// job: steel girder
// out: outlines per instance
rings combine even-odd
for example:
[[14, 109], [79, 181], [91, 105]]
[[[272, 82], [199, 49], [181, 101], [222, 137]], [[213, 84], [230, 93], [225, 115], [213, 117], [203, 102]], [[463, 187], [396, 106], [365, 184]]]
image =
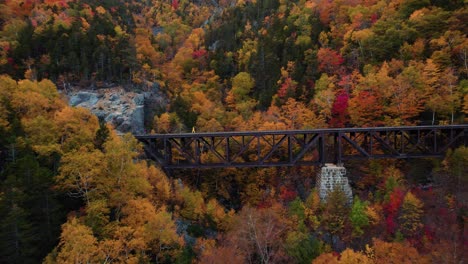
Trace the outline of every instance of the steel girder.
[[324, 129], [304, 130], [260, 131], [236, 132], [196, 133], [140, 135], [135, 137], [144, 143], [146, 155], [160, 164], [164, 169], [189, 168], [259, 167], [309, 165], [323, 164], [328, 162], [341, 163], [348, 160], [361, 159], [396, 158], [400, 159], [417, 158], [442, 157], [448, 149], [468, 144], [468, 125], [454, 125], [450, 126], [428, 126]]

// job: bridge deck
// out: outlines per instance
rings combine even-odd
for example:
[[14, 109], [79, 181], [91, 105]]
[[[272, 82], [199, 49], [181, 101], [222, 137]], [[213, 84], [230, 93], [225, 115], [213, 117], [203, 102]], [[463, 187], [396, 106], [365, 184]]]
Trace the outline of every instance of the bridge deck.
[[329, 162], [339, 163], [352, 159], [401, 158], [411, 158], [442, 157], [448, 149], [468, 144], [468, 125], [438, 126], [375, 127], [369, 128], [339, 128], [304, 130], [258, 131], [195, 133], [136, 135], [137, 139], [144, 143], [147, 156], [160, 163], [162, 167], [169, 169], [178, 168], [209, 168], [232, 167], [259, 167], [309, 165], [322, 164]]

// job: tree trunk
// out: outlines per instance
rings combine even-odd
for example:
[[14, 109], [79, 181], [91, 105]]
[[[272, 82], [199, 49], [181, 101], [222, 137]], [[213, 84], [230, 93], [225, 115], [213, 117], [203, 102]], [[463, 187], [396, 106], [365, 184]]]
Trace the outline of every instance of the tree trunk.
[[435, 110], [433, 110], [432, 121], [432, 125], [434, 125], [435, 121]]

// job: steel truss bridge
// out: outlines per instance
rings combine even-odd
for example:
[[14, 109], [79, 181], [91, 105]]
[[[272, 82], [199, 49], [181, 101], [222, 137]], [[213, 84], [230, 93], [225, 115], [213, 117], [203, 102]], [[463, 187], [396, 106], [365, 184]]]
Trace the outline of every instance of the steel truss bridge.
[[298, 130], [266, 131], [232, 132], [200, 133], [165, 134], [139, 135], [135, 137], [144, 144], [144, 148], [147, 156], [161, 165], [165, 169], [251, 167], [318, 165], [331, 162], [340, 164], [348, 160], [365, 159], [394, 158], [398, 159], [443, 157], [448, 149], [468, 145], [468, 124], [462, 125], [395, 127], [349, 128]]

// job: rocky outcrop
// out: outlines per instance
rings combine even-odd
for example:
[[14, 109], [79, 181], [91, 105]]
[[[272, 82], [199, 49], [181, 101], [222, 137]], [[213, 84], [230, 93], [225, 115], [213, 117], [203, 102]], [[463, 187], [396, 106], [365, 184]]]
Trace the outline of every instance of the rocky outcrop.
[[[67, 93], [67, 97], [69, 98], [69, 103], [71, 106], [87, 108], [99, 118], [104, 121], [113, 125], [118, 132], [123, 133], [130, 132], [134, 134], [142, 134], [146, 132], [144, 127], [145, 115], [145, 101], [150, 98], [154, 101], [155, 97], [161, 97], [155, 92], [144, 92], [140, 93], [134, 92], [126, 92], [122, 87], [115, 87], [113, 88], [102, 89], [89, 91], [79, 90], [72, 91]], [[163, 104], [163, 99], [160, 99], [160, 103]]]

